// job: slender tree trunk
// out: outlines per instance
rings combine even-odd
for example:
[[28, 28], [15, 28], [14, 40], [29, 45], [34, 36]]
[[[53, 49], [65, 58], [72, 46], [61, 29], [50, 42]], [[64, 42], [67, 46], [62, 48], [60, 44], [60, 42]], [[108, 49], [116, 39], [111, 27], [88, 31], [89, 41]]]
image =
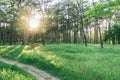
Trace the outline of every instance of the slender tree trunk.
[[118, 36], [118, 44], [120, 44], [120, 38]]
[[74, 30], [74, 43], [77, 43], [78, 35], [78, 30]]
[[8, 31], [10, 31], [8, 27], [6, 30], [6, 43], [9, 43], [9, 36], [10, 32]]
[[68, 35], [68, 40], [70, 44], [71, 42], [71, 30], [69, 30]]
[[93, 43], [93, 35], [92, 37], [93, 33], [92, 35], [92, 29], [90, 28], [89, 27], [90, 31], [89, 33], [90, 43]]
[[87, 48], [87, 39], [84, 29], [83, 25], [84, 27], [83, 21], [83, 17], [82, 15], [81, 21], [82, 29], [84, 40], [85, 45]]
[[27, 29], [24, 29], [24, 38], [23, 43], [24, 45], [28, 44], [28, 40], [27, 42], [28, 37], [28, 33]]
[[65, 31], [63, 31], [63, 36], [62, 34], [64, 44], [65, 42]]
[[86, 33], [86, 37], [89, 41], [90, 40], [88, 28], [88, 25], [86, 28], [86, 32], [85, 35]]
[[1, 36], [3, 35], [1, 35], [2, 31], [2, 27], [0, 22], [0, 46], [1, 44], [1, 40], [2, 40]]
[[59, 43], [59, 31], [57, 30], [55, 30], [55, 42], [58, 43]]
[[45, 45], [45, 34], [43, 34], [42, 43], [44, 47]]
[[[87, 47], [87, 38], [84, 30], [83, 17], [84, 17], [84, 10], [83, 9], [85, 9], [83, 8], [83, 2], [81, 2], [80, 3], [77, 1], [77, 3], [80, 9], [80, 10], [78, 9], [81, 12], [81, 15], [79, 15], [81, 19], [80, 19], [81, 20], [81, 26], [83, 27], [81, 28], [83, 33], [84, 41], [85, 42], [85, 45]], [[81, 4], [80, 4], [81, 3]]]
[[98, 44], [98, 19], [96, 18], [94, 30], [94, 44]]
[[65, 32], [65, 43], [68, 43], [68, 25], [66, 25]]
[[13, 38], [12, 37], [13, 35], [13, 31], [11, 27], [10, 29], [10, 45], [12, 45]]
[[82, 29], [81, 29], [83, 34], [85, 46], [87, 47], [87, 39], [83, 26], [83, 19], [80, 21], [82, 21], [81, 25], [82, 23]]
[[87, 38], [85, 33], [84, 28], [82, 28], [83, 32], [84, 40], [86, 48], [87, 46]]
[[[110, 31], [111, 23], [111, 15], [110, 18], [108, 28], [108, 33]], [[110, 36], [109, 38], [109, 45], [110, 43]]]
[[5, 34], [6, 30], [5, 32], [5, 26], [3, 26], [3, 36], [2, 34], [3, 38], [3, 45], [7, 44], [6, 43], [6, 38], [5, 40], [6, 32]]
[[99, 27], [98, 27], [100, 38], [101, 49], [102, 47], [103, 49], [103, 41], [101, 32], [101, 28]]
[[60, 34], [59, 30], [59, 26], [58, 24], [56, 34], [56, 38], [58, 40], [56, 40], [58, 44], [60, 41]]
[[115, 45], [115, 36], [112, 36], [112, 44]]

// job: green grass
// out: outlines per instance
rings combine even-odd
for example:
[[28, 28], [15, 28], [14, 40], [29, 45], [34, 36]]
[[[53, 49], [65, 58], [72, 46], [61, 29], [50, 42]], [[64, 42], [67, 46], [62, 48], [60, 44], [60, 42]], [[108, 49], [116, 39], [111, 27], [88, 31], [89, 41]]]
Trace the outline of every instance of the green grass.
[[2, 62], [0, 62], [0, 80], [36, 80], [35, 77], [34, 77], [30, 74], [20, 68], [16, 67], [18, 66], [13, 65], [9, 65]]
[[33, 65], [41, 69], [45, 70], [50, 73], [54, 75], [59, 77], [62, 80], [120, 80], [120, 45], [105, 45], [105, 46], [102, 50], [99, 45], [90, 45], [90, 43], [88, 47], [86, 47], [83, 45], [66, 44], [62, 44], [56, 45], [58, 44], [54, 44], [52, 45], [46, 45], [45, 47], [41, 46], [33, 50], [31, 50], [29, 46], [20, 46], [22, 45], [14, 46], [1, 46], [1, 51], [0, 55], [4, 56], [3, 57], [15, 60], [17, 59], [19, 61], [28, 64]]

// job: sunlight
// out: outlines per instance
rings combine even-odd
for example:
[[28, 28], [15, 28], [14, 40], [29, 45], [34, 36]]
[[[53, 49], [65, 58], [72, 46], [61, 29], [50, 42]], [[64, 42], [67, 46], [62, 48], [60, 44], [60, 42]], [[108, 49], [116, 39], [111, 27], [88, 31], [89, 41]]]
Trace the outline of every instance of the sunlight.
[[32, 29], [37, 29], [35, 28], [39, 27], [41, 15], [37, 12], [35, 11], [33, 11], [33, 15], [34, 14], [29, 20], [28, 25], [29, 23], [29, 28]]
[[39, 21], [37, 19], [33, 18], [32, 17], [29, 21], [29, 27], [32, 29], [36, 29], [39, 25]]

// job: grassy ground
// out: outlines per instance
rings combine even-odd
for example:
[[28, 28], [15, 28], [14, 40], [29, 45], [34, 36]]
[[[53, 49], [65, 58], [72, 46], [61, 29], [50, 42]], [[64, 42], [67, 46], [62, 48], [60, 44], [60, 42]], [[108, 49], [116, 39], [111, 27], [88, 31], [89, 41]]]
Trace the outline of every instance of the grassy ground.
[[99, 45], [89, 45], [87, 48], [82, 45], [66, 44], [61, 44], [57, 45], [53, 44], [55, 45], [47, 45], [44, 47], [42, 46], [35, 49], [34, 50], [32, 49], [28, 46], [14, 45], [15, 46], [0, 46], [1, 50], [0, 55], [4, 56], [3, 57], [15, 60], [17, 60], [24, 63], [33, 65], [39, 68], [47, 71], [56, 76], [60, 77], [61, 80], [120, 80], [120, 45], [105, 45], [104, 49], [101, 49]]
[[16, 67], [18, 66], [12, 65], [14, 66], [6, 64], [2, 62], [0, 62], [0, 80], [36, 80], [33, 76], [20, 68]]

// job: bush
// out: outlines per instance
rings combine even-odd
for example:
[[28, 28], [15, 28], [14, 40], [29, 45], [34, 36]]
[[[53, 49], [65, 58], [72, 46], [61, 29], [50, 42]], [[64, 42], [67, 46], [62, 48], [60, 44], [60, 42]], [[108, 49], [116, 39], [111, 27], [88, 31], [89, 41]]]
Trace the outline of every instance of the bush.
[[120, 44], [120, 25], [119, 24], [115, 24], [111, 27], [110, 28], [108, 31], [105, 31], [104, 36], [104, 40], [105, 42], [109, 40], [110, 42], [111, 40], [113, 45], [116, 43]]

